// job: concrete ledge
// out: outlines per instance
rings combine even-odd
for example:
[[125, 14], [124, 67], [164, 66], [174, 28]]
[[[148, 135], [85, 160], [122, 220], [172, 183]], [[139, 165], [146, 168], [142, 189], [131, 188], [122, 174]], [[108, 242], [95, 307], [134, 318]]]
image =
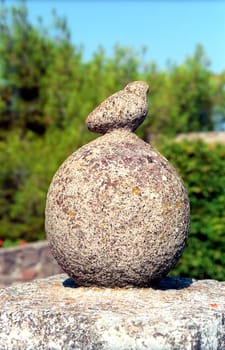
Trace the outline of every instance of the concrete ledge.
[[158, 286], [153, 288], [137, 289], [81, 288], [76, 286], [64, 273], [56, 276], [10, 287], [0, 290], [0, 349], [28, 349], [32, 350], [47, 349], [117, 350], [145, 349], [154, 350], [225, 350], [225, 283], [211, 280], [195, 281], [188, 279], [164, 278]]

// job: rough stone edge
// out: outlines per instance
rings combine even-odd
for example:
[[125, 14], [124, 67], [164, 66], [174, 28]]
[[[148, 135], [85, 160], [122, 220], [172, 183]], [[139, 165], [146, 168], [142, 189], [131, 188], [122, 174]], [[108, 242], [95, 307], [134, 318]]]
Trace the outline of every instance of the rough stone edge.
[[[152, 288], [133, 288], [128, 289], [118, 288], [77, 288], [68, 276], [63, 274], [7, 288], [0, 290], [2, 305], [0, 313], [0, 348], [9, 350], [32, 349], [68, 349], [87, 350], [91, 349], [106, 350], [145, 350], [225, 350], [225, 283], [212, 280], [197, 281], [189, 279], [171, 278], [167, 277], [161, 281], [159, 285]], [[8, 301], [10, 306], [6, 306]]]

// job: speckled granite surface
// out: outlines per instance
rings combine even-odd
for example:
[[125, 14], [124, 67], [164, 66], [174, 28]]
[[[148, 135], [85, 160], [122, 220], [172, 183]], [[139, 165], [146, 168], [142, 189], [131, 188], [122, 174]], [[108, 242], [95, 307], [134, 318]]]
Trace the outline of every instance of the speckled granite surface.
[[127, 289], [93, 288], [76, 287], [65, 274], [23, 284], [0, 290], [0, 349], [9, 350], [53, 350], [66, 349], [87, 350], [145, 350], [225, 350], [225, 282], [219, 282], [211, 280], [195, 281], [188, 279], [164, 278], [159, 285], [152, 288], [131, 288]]

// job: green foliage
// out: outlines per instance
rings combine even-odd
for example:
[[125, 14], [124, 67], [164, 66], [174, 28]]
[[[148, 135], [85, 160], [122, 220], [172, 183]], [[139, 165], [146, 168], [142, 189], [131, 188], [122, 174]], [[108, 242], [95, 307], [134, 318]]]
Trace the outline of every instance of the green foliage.
[[[86, 130], [84, 122], [87, 115], [102, 101], [111, 94], [121, 89], [130, 81], [142, 79], [150, 84], [150, 114], [138, 131], [139, 136], [146, 140], [154, 134], [170, 137], [182, 132], [205, 130], [212, 129], [216, 113], [224, 121], [225, 91], [225, 73], [216, 75], [211, 72], [203, 49], [199, 46], [192, 57], [187, 58], [183, 64], [178, 66], [169, 66], [167, 71], [159, 71], [156, 64], [144, 61], [145, 49], [136, 52], [130, 48], [115, 46], [112, 56], [107, 57], [103, 48], [99, 48], [88, 62], [84, 62], [82, 49], [71, 44], [70, 33], [65, 20], [53, 13], [53, 27], [48, 31], [44, 26], [40, 17], [37, 26], [30, 23], [26, 7], [23, 1], [20, 7], [8, 7], [3, 4], [0, 10], [0, 191], [0, 243], [4, 246], [23, 240], [32, 241], [44, 238], [44, 211], [46, 194], [52, 177], [58, 167], [69, 154], [95, 137]], [[224, 147], [193, 143], [169, 143], [162, 145], [162, 151], [179, 170], [184, 179], [190, 195], [192, 212], [191, 233], [188, 246], [181, 261], [174, 273], [198, 277], [225, 278], [222, 266], [224, 262], [224, 220], [223, 208], [225, 200], [224, 157]]]
[[209, 69], [204, 51], [201, 46], [197, 46], [193, 56], [186, 59], [184, 63], [179, 66], [170, 66], [167, 72], [158, 72], [156, 66], [150, 65], [146, 72], [147, 76], [143, 79], [148, 81], [150, 86], [150, 118], [146, 121], [145, 126], [144, 135], [151, 133], [155, 133], [166, 134], [172, 136], [183, 132], [204, 131], [213, 130], [214, 126], [214, 116], [217, 110], [220, 114], [221, 120], [225, 118], [224, 106], [225, 96], [225, 78], [224, 74], [216, 76]]
[[225, 279], [224, 265], [225, 263], [225, 218], [224, 214], [225, 194], [225, 146], [221, 144], [207, 144], [201, 141], [192, 141], [174, 142], [165, 142], [159, 149], [175, 167], [184, 181], [188, 192], [191, 206], [191, 216], [190, 235], [187, 247], [184, 252], [183, 256], [172, 274], [204, 278]]
[[1, 239], [7, 238], [11, 240], [19, 238], [29, 241], [45, 238], [44, 227], [44, 211], [46, 195], [51, 179], [59, 165], [64, 161], [66, 157], [82, 145], [83, 142], [90, 141], [82, 138], [83, 131], [74, 122], [71, 128], [66, 129], [63, 134], [60, 130], [54, 129], [49, 132], [42, 138], [38, 137], [33, 133], [28, 133], [22, 140], [18, 135], [17, 131], [10, 132], [6, 141], [0, 143], [0, 163], [5, 165], [0, 174], [0, 195], [1, 201], [0, 206], [1, 228]]
[[[46, 68], [46, 59], [42, 57], [48, 56], [51, 47], [44, 38], [39, 35], [38, 30], [29, 24], [26, 8], [23, 6], [19, 8], [13, 7], [10, 11], [3, 7], [1, 11], [0, 26], [0, 55], [1, 77], [1, 84], [0, 91], [1, 95], [0, 124], [1, 128], [8, 130], [15, 127], [19, 127], [23, 130], [30, 126], [30, 123], [37, 126], [42, 125], [43, 116], [40, 110], [40, 102], [38, 95], [41, 77]], [[0, 136], [3, 137], [3, 132]]]

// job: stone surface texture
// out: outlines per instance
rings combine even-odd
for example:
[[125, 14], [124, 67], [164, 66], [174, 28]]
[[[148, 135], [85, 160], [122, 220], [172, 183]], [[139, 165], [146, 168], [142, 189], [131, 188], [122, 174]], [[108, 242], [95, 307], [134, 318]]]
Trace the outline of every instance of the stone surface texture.
[[225, 350], [225, 283], [211, 280], [194, 281], [190, 279], [164, 278], [155, 288], [137, 288], [121, 289], [76, 287], [66, 275], [59, 275], [45, 279], [18, 285], [0, 290], [0, 349], [9, 350], [67, 350], [71, 349], [82, 350], [211, 350]]
[[[176, 171], [162, 155], [131, 132], [143, 120], [147, 112], [147, 85], [142, 82], [135, 82], [130, 84], [121, 92], [110, 97], [88, 117], [87, 124], [90, 129], [107, 133], [79, 149], [64, 162], [55, 175], [49, 189], [46, 204], [46, 230], [52, 253], [65, 272], [74, 279], [77, 284], [85, 286], [95, 285], [100, 286], [148, 286], [155, 280], [167, 274], [172, 267], [176, 264], [184, 248], [187, 238], [189, 226], [189, 203], [187, 194], [182, 181]], [[114, 128], [109, 130], [108, 119], [113, 121]], [[120, 122], [124, 125], [127, 119], [127, 127], [121, 127]], [[114, 122], [114, 118], [118, 118], [119, 122]]]
[[17, 283], [30, 281], [38, 278], [42, 278], [63, 272], [52, 255], [49, 248], [47, 241], [38, 241], [40, 242], [29, 243], [24, 246], [15, 247], [9, 248], [0, 248], [0, 288], [15, 284]]

